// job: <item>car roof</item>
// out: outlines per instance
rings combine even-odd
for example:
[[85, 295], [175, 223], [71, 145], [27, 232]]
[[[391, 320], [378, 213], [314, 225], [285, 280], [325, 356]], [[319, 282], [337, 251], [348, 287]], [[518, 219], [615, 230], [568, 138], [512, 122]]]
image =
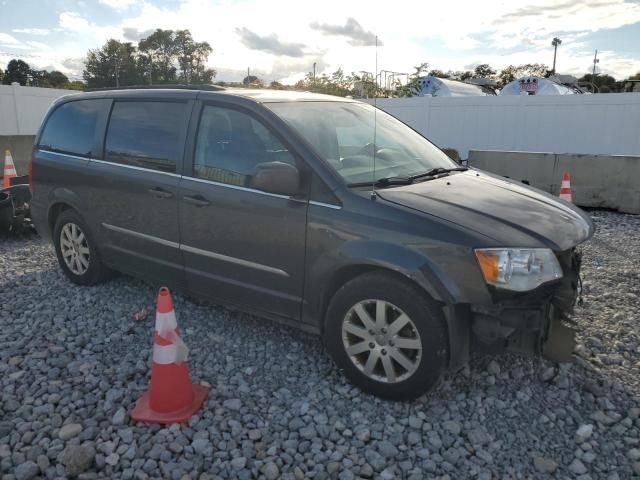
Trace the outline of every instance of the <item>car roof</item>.
[[215, 93], [230, 95], [240, 96], [252, 99], [258, 102], [289, 102], [312, 101], [354, 102], [355, 100], [348, 98], [302, 91], [288, 90], [256, 89], [230, 88]]
[[214, 98], [220, 96], [231, 96], [244, 98], [259, 103], [322, 101], [323, 102], [358, 102], [350, 98], [300, 91], [286, 90], [231, 88], [201, 89], [196, 87], [190, 88], [160, 88], [156, 86], [150, 88], [140, 87], [129, 88], [101, 89], [93, 91], [68, 95], [60, 100], [78, 100], [84, 98], [102, 98], [143, 97], [151, 95], [155, 97], [176, 98], [190, 98], [194, 99], [199, 96], [203, 98]]

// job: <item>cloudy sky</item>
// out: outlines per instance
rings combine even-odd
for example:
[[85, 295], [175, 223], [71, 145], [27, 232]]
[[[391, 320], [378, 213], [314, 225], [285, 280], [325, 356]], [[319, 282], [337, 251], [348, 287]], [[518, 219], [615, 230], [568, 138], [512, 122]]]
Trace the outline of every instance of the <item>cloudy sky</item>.
[[262, 79], [293, 81], [310, 71], [315, 61], [319, 73], [329, 73], [341, 67], [346, 72], [375, 70], [375, 36], [379, 36], [378, 68], [409, 73], [414, 66], [427, 61], [433, 69], [470, 69], [480, 63], [488, 63], [498, 69], [509, 64], [534, 63], [552, 64], [551, 38], [558, 36], [563, 41], [558, 53], [557, 69], [559, 73], [583, 74], [591, 70], [594, 49], [599, 49], [600, 70], [621, 79], [640, 71], [640, 0], [603, 0], [463, 1], [451, 0], [384, 2], [376, 9], [376, 1], [332, 0], [310, 3], [298, 0], [220, 0], [0, 0], [0, 67], [16, 56], [39, 68], [59, 69], [73, 78], [81, 78], [83, 60], [88, 49], [101, 46], [108, 37], [135, 42], [156, 28], [190, 30], [197, 41], [209, 41], [214, 51], [208, 63], [218, 70], [218, 80], [242, 80], [248, 67]]

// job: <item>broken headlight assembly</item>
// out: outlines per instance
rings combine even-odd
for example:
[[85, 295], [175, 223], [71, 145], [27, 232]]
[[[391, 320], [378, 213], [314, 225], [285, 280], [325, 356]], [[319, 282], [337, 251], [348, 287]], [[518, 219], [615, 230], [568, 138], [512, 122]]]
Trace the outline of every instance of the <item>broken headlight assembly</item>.
[[498, 288], [521, 292], [532, 290], [545, 283], [561, 278], [563, 274], [562, 269], [553, 251], [549, 249], [493, 248], [475, 250], [475, 255], [486, 282]]

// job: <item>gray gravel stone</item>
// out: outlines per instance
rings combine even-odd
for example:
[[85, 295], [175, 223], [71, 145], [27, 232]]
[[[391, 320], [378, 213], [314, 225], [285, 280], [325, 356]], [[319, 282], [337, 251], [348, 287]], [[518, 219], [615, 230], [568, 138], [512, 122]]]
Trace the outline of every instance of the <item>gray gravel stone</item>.
[[587, 472], [587, 468], [586, 467], [581, 460], [576, 458], [572, 462], [569, 466], [569, 470], [575, 474], [579, 475], [583, 474]]
[[[640, 474], [640, 363], [639, 275], [636, 263], [640, 255], [640, 217], [592, 210], [597, 236], [583, 245], [583, 305], [577, 305], [573, 317], [579, 326], [576, 363], [557, 365], [541, 359], [507, 355], [469, 363], [459, 372], [446, 375], [435, 393], [409, 403], [389, 402], [366, 395], [345, 381], [343, 374], [332, 364], [320, 340], [291, 329], [230, 310], [174, 296], [176, 311], [190, 354], [191, 378], [212, 384], [211, 394], [198, 414], [184, 425], [129, 424], [128, 412], [148, 386], [153, 318], [134, 323], [130, 314], [144, 307], [152, 311], [156, 291], [145, 283], [122, 276], [92, 289], [73, 285], [61, 275], [52, 248], [36, 237], [0, 239], [0, 456], [0, 479], [15, 480], [19, 466], [31, 461], [39, 468], [36, 477], [51, 479], [69, 477], [68, 468], [77, 465], [78, 478], [207, 480], [265, 478], [334, 480], [338, 478], [432, 478], [445, 479], [538, 478], [549, 475], [584, 479], [624, 479]], [[93, 455], [71, 455], [83, 445], [98, 451]]]
[[636, 448], [632, 448], [634, 449], [630, 449], [627, 453], [628, 458], [635, 462], [640, 460], [640, 449]]
[[117, 412], [113, 415], [111, 423], [117, 426], [122, 425], [126, 422], [127, 414], [123, 406], [116, 411]]
[[237, 457], [231, 460], [231, 464], [232, 468], [236, 470], [240, 470], [244, 469], [247, 463], [247, 459], [244, 457]]
[[14, 472], [15, 478], [17, 480], [30, 480], [36, 477], [40, 472], [40, 470], [37, 464], [31, 461], [27, 461], [17, 466]]
[[79, 435], [82, 431], [82, 425], [75, 423], [63, 425], [60, 429], [58, 434], [59, 438], [65, 441]]
[[461, 431], [462, 428], [459, 422], [450, 420], [443, 422], [443, 428], [455, 436], [459, 435]]
[[264, 465], [262, 472], [267, 480], [275, 480], [279, 478], [280, 472], [278, 466], [273, 462], [269, 462]]
[[536, 456], [534, 459], [534, 465], [537, 471], [541, 473], [548, 474], [554, 473], [557, 470], [558, 466], [557, 462], [549, 458]]
[[228, 399], [223, 402], [223, 406], [228, 409], [230, 410], [234, 410], [236, 411], [241, 409], [242, 403], [240, 399], [236, 398], [232, 399]]
[[499, 375], [501, 370], [498, 362], [494, 360], [492, 360], [488, 365], [487, 370], [488, 374], [496, 376]]
[[68, 445], [62, 453], [61, 462], [65, 467], [67, 475], [72, 476], [76, 476], [88, 469], [93, 462], [95, 455], [95, 451], [93, 447], [85, 444], [86, 445]]
[[586, 425], [581, 425], [576, 432], [575, 436], [576, 438], [576, 442], [580, 443], [584, 443], [586, 440], [590, 438], [593, 432], [593, 425], [589, 424], [584, 424]]

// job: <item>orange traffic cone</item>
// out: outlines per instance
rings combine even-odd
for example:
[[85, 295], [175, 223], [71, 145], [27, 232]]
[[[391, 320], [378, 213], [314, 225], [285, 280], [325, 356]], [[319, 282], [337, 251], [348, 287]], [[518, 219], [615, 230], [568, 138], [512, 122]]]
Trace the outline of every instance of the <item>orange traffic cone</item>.
[[4, 168], [3, 179], [3, 189], [10, 187], [10, 179], [17, 177], [17, 173], [15, 167], [10, 151], [7, 149], [5, 152]]
[[179, 335], [179, 331], [173, 307], [172, 297], [167, 287], [161, 287], [158, 293], [151, 379], [149, 388], [137, 402], [131, 414], [131, 419], [142, 422], [167, 424], [185, 422], [200, 408], [208, 393], [208, 388], [190, 382], [187, 360], [188, 350]]
[[566, 170], [563, 175], [562, 183], [561, 184], [559, 197], [565, 201], [572, 202], [572, 191], [570, 183], [570, 175]]

